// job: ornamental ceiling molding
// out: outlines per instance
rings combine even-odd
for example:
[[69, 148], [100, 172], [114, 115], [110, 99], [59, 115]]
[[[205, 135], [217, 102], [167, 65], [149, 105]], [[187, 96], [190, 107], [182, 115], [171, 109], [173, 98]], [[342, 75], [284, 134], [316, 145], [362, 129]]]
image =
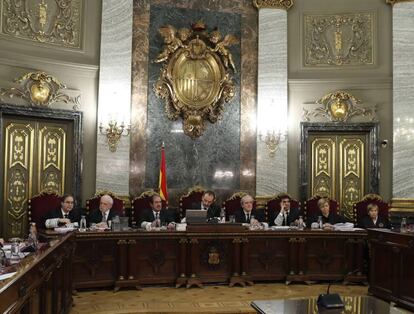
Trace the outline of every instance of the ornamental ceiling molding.
[[1, 12], [2, 16], [0, 27], [0, 33], [20, 39], [72, 48], [81, 48], [81, 28], [83, 0], [10, 0], [2, 2]]
[[236, 73], [236, 67], [229, 47], [239, 43], [238, 39], [230, 33], [224, 36], [216, 29], [210, 32], [206, 31], [206, 25], [200, 20], [189, 28], [182, 28], [178, 30], [172, 25], [163, 26], [158, 30], [164, 40], [164, 46], [153, 62], [162, 64], [159, 77], [153, 87], [156, 96], [165, 101], [165, 113], [170, 120], [176, 120], [182, 116], [184, 133], [194, 139], [201, 136], [205, 130], [205, 121], [209, 120], [212, 124], [219, 120], [224, 110], [224, 104], [229, 102], [234, 96], [236, 91], [231, 72]]
[[73, 110], [79, 110], [80, 104], [80, 95], [73, 97], [64, 94], [61, 90], [66, 89], [66, 85], [62, 84], [58, 79], [44, 72], [30, 72], [14, 80], [15, 83], [19, 83], [21, 87], [4, 88], [0, 88], [0, 102], [5, 102], [2, 96], [6, 97], [11, 99], [15, 97], [22, 100], [31, 106], [48, 107], [54, 103], [61, 102], [68, 104], [73, 104]]
[[333, 122], [342, 122], [340, 123], [348, 122], [352, 118], [357, 116], [366, 117], [371, 117], [371, 121], [377, 121], [377, 114], [376, 116], [377, 109], [375, 104], [369, 108], [364, 108], [360, 106], [362, 102], [354, 96], [344, 91], [335, 91], [324, 96], [313, 104], [321, 105], [313, 110], [303, 109], [303, 120], [309, 122], [312, 118], [321, 117]]
[[374, 12], [362, 13], [358, 13], [325, 15], [307, 14], [304, 15], [304, 67], [327, 66], [362, 65], [370, 65], [374, 64], [374, 52], [373, 48], [375, 16]]
[[288, 10], [294, 5], [293, 0], [253, 0], [253, 4], [256, 8], [260, 9], [264, 8], [281, 9]]

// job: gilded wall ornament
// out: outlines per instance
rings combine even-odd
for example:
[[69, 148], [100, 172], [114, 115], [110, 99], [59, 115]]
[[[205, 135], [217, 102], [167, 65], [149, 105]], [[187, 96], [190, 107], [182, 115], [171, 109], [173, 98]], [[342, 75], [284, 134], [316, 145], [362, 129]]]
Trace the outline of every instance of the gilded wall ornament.
[[215, 123], [220, 118], [224, 108], [224, 104], [230, 101], [235, 96], [235, 86], [230, 72], [236, 72], [236, 67], [229, 47], [238, 43], [237, 38], [230, 34], [223, 37], [217, 29], [208, 33], [203, 22], [196, 22], [191, 28], [182, 28], [177, 31], [175, 27], [169, 25], [161, 27], [159, 31], [164, 40], [164, 45], [163, 49], [153, 62], [164, 64], [160, 72], [160, 76], [153, 88], [156, 95], [165, 101], [165, 111], [169, 120], [175, 120], [182, 116], [184, 133], [194, 139], [202, 135], [205, 129], [205, 120]]
[[13, 87], [8, 89], [4, 88], [0, 88], [0, 101], [4, 102], [3, 96], [10, 98], [16, 97], [22, 99], [30, 105], [45, 107], [47, 107], [54, 103], [58, 102], [69, 103], [73, 104], [73, 109], [75, 110], [79, 109], [80, 103], [80, 95], [76, 97], [71, 97], [61, 92], [61, 90], [67, 87], [54, 77], [44, 72], [30, 72], [14, 80], [16, 83], [20, 83], [21, 87], [17, 88]]
[[346, 122], [354, 116], [371, 116], [371, 120], [374, 121], [376, 117], [376, 105], [371, 108], [364, 108], [360, 107], [361, 101], [352, 95], [346, 92], [342, 91], [337, 91], [326, 95], [314, 103], [321, 105], [321, 106], [311, 111], [303, 108], [303, 119], [306, 121], [310, 121], [310, 118], [320, 116], [325, 118], [333, 122]]
[[304, 39], [304, 62], [305, 66], [332, 66], [355, 65], [365, 65], [374, 63], [373, 50], [373, 40], [374, 36], [373, 31], [374, 17], [374, 13], [356, 13], [352, 14], [320, 15], [304, 15], [305, 32]]
[[2, 2], [2, 14], [1, 33], [14, 37], [43, 43], [54, 44], [72, 48], [80, 48], [81, 19], [82, 7], [82, 0], [8, 0]]
[[264, 8], [271, 8], [286, 9], [286, 10], [290, 9], [293, 5], [293, 0], [253, 0], [253, 5], [257, 8], [259, 9]]

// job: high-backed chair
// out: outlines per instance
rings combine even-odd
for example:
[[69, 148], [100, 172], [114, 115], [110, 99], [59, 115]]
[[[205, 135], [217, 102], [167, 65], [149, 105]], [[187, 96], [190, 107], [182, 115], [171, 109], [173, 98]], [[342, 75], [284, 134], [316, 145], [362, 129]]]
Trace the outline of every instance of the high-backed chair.
[[48, 191], [42, 191], [41, 193], [29, 199], [28, 204], [28, 212], [29, 222], [35, 222], [37, 227], [41, 228], [45, 228], [44, 222], [44, 218], [46, 214], [50, 211], [58, 209], [61, 207], [61, 197], [54, 192]]
[[[235, 213], [241, 209], [241, 198], [248, 194], [245, 192], [236, 192], [228, 199], [223, 202], [222, 207], [225, 210], [227, 219], [230, 215], [235, 215]], [[253, 205], [253, 209], [256, 209], [256, 201], [254, 201]]]
[[89, 215], [93, 210], [98, 209], [99, 209], [100, 205], [100, 200], [101, 196], [106, 195], [107, 195], [111, 196], [114, 202], [112, 208], [119, 216], [125, 216], [125, 204], [124, 200], [121, 199], [116, 196], [113, 192], [107, 191], [103, 191], [98, 193], [92, 198], [87, 200], [86, 203], [86, 210]]
[[184, 218], [186, 209], [190, 209], [192, 208], [194, 203], [200, 203], [202, 198], [203, 193], [206, 191], [203, 187], [199, 186], [195, 186], [191, 188], [190, 188], [188, 192], [184, 195], [180, 197], [179, 204], [179, 209], [180, 219]]
[[[304, 205], [304, 212], [307, 219], [312, 219], [319, 211], [318, 202], [322, 197], [323, 196], [317, 195], [316, 195], [306, 201]], [[338, 214], [339, 209], [339, 205], [337, 201], [329, 198], [328, 197], [329, 201], [330, 213], [334, 213]]]
[[292, 198], [289, 194], [285, 193], [279, 193], [274, 197], [268, 200], [265, 206], [265, 212], [266, 218], [269, 222], [271, 218], [273, 221], [279, 213], [281, 208], [280, 207], [280, 203], [283, 198], [289, 198], [290, 200], [290, 208], [296, 208], [300, 210], [300, 206], [301, 206], [300, 202]]
[[[151, 208], [150, 206], [151, 200], [153, 195], [157, 194], [158, 196], [158, 193], [153, 190], [147, 190], [149, 191], [145, 191], [135, 198], [133, 200], [131, 203], [132, 208], [131, 215], [132, 221], [138, 223], [144, 210]], [[163, 200], [162, 201], [162, 208], [167, 208], [167, 202]]]
[[389, 220], [389, 204], [383, 201], [382, 197], [380, 195], [374, 194], [367, 194], [358, 202], [353, 205], [354, 217], [354, 219], [359, 227], [364, 217], [368, 216], [367, 210], [367, 206], [370, 204], [374, 204], [378, 206], [378, 215], [383, 218]]

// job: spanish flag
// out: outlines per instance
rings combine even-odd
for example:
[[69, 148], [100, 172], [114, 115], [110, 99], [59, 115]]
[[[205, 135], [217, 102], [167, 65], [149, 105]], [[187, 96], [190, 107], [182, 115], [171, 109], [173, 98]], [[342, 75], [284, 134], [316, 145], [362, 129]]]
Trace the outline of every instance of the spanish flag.
[[161, 152], [161, 159], [159, 177], [159, 193], [162, 199], [166, 201], [168, 201], [167, 183], [166, 174], [166, 162], [164, 146], [164, 142], [162, 143]]

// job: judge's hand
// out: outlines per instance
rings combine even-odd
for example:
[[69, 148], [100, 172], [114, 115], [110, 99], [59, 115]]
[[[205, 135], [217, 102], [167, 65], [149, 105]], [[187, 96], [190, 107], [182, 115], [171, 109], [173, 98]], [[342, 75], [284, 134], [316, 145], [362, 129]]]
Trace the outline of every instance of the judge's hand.
[[334, 229], [333, 225], [329, 223], [325, 223], [323, 226], [323, 229], [326, 230], [333, 230]]
[[70, 219], [66, 218], [59, 218], [58, 222], [62, 224], [63, 224], [67, 225], [65, 224], [69, 224], [71, 223]]

